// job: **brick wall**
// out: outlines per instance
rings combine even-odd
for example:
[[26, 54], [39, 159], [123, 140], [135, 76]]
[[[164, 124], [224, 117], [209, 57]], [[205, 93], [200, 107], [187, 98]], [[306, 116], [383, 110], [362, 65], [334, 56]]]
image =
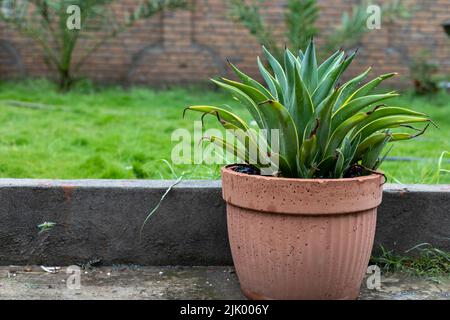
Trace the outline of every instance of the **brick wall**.
[[[255, 56], [261, 53], [260, 46], [244, 28], [231, 21], [227, 12], [226, 0], [195, 0], [193, 9], [168, 12], [140, 22], [132, 29], [103, 45], [81, 69], [81, 74], [101, 83], [149, 84], [156, 85], [171, 83], [188, 83], [201, 82], [210, 77], [219, 74], [230, 75], [225, 62], [227, 58], [234, 62], [245, 71], [253, 75], [257, 74]], [[369, 32], [360, 45], [359, 55], [349, 73], [353, 74], [372, 64], [376, 73], [398, 72], [405, 77], [397, 77], [396, 84], [407, 84], [408, 64], [415, 53], [423, 49], [429, 49], [435, 62], [439, 63], [442, 72], [450, 73], [450, 40], [442, 30], [441, 23], [450, 18], [450, 0], [406, 0], [410, 3], [420, 7], [411, 19], [399, 21], [392, 24], [383, 24], [382, 29]], [[0, 78], [9, 78], [25, 75], [35, 77], [52, 75], [45, 64], [39, 47], [30, 40], [20, 36], [14, 31], [0, 24]], [[319, 24], [324, 34], [331, 31], [341, 17], [342, 12], [347, 11], [359, 0], [318, 0], [322, 9]], [[267, 0], [264, 12], [283, 43], [283, 12], [286, 0]], [[119, 0], [113, 9], [118, 13], [132, 6], [138, 0]], [[81, 43], [78, 50], [86, 46]], [[82, 52], [77, 50], [76, 57]]]

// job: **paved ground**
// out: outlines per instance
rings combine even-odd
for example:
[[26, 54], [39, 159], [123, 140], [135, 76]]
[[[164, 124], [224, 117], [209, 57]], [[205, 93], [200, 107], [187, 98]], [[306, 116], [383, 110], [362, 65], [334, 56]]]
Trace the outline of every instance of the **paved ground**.
[[[0, 299], [243, 299], [234, 270], [230, 267], [151, 267], [123, 266], [103, 267], [85, 271], [81, 270], [81, 289], [68, 289], [66, 282], [69, 276], [64, 268], [53, 274], [45, 271], [38, 267], [9, 267], [0, 267]], [[433, 281], [424, 279], [412, 278], [397, 274], [392, 274], [381, 278], [381, 290], [368, 290], [364, 284], [361, 294], [360, 299], [450, 299], [450, 279], [442, 279]]]

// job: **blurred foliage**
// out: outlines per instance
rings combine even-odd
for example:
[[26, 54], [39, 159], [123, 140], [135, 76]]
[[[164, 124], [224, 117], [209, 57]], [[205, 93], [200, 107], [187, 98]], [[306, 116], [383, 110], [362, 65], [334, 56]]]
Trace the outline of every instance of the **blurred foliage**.
[[315, 25], [319, 15], [319, 9], [315, 0], [305, 0], [301, 1], [295, 0], [288, 0], [287, 7], [286, 17], [287, 30], [286, 35], [292, 47], [299, 50], [307, 47], [308, 44], [311, 38], [318, 34], [319, 30]]
[[340, 47], [345, 48], [351, 48], [358, 43], [369, 30], [367, 27], [367, 20], [369, 17], [367, 10], [368, 2], [364, 1], [362, 5], [353, 5], [351, 13], [343, 12], [340, 24], [326, 37], [325, 46], [324, 44], [325, 50], [330, 52]]
[[263, 44], [278, 57], [283, 56], [283, 50], [278, 45], [270, 27], [266, 22], [260, 11], [261, 6], [265, 0], [251, 0], [252, 2], [248, 4], [241, 0], [229, 0], [230, 4], [230, 12], [232, 17], [237, 21], [243, 24], [246, 29], [256, 38], [259, 43]]
[[383, 13], [383, 21], [389, 23], [394, 23], [398, 19], [408, 19], [412, 17], [412, 12], [420, 9], [416, 6], [410, 5], [406, 5], [403, 0], [391, 0], [384, 4], [382, 9]]
[[[123, 18], [117, 18], [111, 5], [118, 1], [112, 0], [0, 0], [0, 20], [19, 31], [23, 35], [32, 39], [43, 49], [45, 61], [49, 68], [56, 71], [59, 77], [59, 87], [61, 91], [68, 91], [75, 80], [74, 75], [96, 50], [108, 41], [135, 24], [138, 20], [150, 17], [167, 8], [175, 8], [187, 5], [184, 0], [146, 0], [142, 2], [134, 9], [128, 12], [123, 12]], [[69, 9], [76, 5], [79, 9], [79, 16], [80, 26], [76, 28], [68, 28], [68, 22], [77, 12]], [[82, 38], [90, 41], [83, 42], [83, 53], [74, 61], [74, 52], [79, 42]], [[90, 31], [100, 31], [101, 35], [91, 33]]]
[[438, 64], [431, 61], [430, 58], [431, 53], [427, 50], [422, 50], [413, 57], [412, 61], [409, 66], [410, 70], [410, 76], [414, 85], [414, 89], [417, 94], [433, 94], [439, 92], [439, 79], [437, 75], [439, 69]]
[[[275, 37], [272, 31], [273, 26], [269, 25], [261, 11], [266, 0], [229, 0], [231, 16], [238, 22], [243, 24], [258, 41], [272, 52], [276, 58], [281, 60], [283, 55], [283, 48], [279, 46], [284, 43], [293, 51], [304, 50], [309, 39], [321, 36], [320, 31], [317, 27], [317, 23], [321, 13], [317, 0], [287, 0], [287, 4], [284, 19], [287, 30], [283, 39], [279, 39]], [[365, 34], [371, 30], [367, 26], [367, 20], [370, 15], [367, 11], [368, 6], [373, 2], [367, 0], [363, 0], [360, 4], [352, 6], [351, 12], [344, 12], [340, 22], [327, 36], [323, 36], [325, 53], [330, 53], [342, 47], [344, 49], [353, 49], [362, 39]], [[397, 19], [408, 19], [411, 15], [412, 7], [405, 4], [403, 0], [390, 0], [385, 2], [380, 6], [381, 12], [381, 18], [382, 22], [391, 23]]]

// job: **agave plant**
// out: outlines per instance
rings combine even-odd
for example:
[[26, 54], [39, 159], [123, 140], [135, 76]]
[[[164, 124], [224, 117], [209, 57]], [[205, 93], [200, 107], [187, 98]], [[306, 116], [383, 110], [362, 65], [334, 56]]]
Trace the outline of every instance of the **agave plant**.
[[[259, 129], [271, 130], [275, 129], [279, 130], [279, 164], [275, 173], [283, 177], [306, 178], [336, 178], [365, 175], [378, 169], [385, 157], [383, 150], [389, 142], [412, 139], [425, 132], [431, 121], [426, 115], [405, 108], [386, 105], [386, 101], [398, 96], [395, 91], [381, 94], [372, 92], [380, 83], [389, 78], [394, 77], [395, 73], [382, 75], [361, 85], [372, 68], [339, 86], [340, 78], [354, 59], [356, 52], [347, 56], [342, 50], [337, 51], [321, 64], [317, 63], [314, 41], [311, 40], [305, 52], [300, 51], [296, 57], [288, 48], [284, 54], [284, 61], [279, 61], [267, 50], [263, 47], [271, 72], [258, 57], [257, 61], [265, 86], [242, 72], [230, 62], [231, 67], [241, 82], [222, 78], [212, 81], [232, 94], [249, 112]], [[216, 117], [224, 128], [233, 129], [240, 143], [231, 144], [216, 136], [204, 137], [211, 142], [238, 156], [242, 162], [249, 163], [258, 168], [264, 167], [267, 163], [259, 160], [251, 161], [249, 151], [259, 137], [251, 130], [251, 126], [235, 114], [223, 107], [209, 106], [189, 106], [186, 110], [196, 111]], [[268, 154], [274, 142], [267, 138]], [[424, 124], [422, 129], [414, 128], [413, 124]]]

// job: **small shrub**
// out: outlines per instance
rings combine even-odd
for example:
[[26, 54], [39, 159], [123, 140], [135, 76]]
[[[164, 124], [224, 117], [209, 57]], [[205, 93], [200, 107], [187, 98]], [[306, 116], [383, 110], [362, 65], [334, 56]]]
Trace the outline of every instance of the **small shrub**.
[[410, 66], [410, 76], [412, 81], [414, 85], [414, 89], [417, 94], [433, 94], [439, 92], [439, 82], [437, 77], [437, 73], [439, 69], [438, 65], [430, 61], [430, 55], [429, 51], [421, 51], [414, 57]]

